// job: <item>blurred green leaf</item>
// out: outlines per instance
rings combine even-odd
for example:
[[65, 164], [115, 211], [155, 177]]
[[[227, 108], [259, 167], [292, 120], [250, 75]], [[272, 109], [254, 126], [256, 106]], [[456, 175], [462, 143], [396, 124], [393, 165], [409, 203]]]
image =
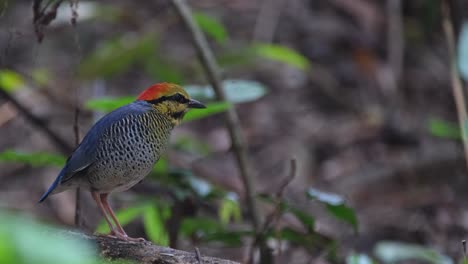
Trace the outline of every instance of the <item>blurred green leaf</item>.
[[275, 61], [281, 62], [302, 70], [306, 70], [310, 69], [310, 63], [308, 59], [301, 54], [294, 50], [285, 46], [276, 44], [269, 44], [263, 43], [261, 44], [256, 44], [254, 47], [255, 52], [258, 56]]
[[[143, 215], [146, 209], [151, 205], [147, 202], [143, 203], [141, 203], [130, 207], [124, 208], [119, 210], [115, 212], [117, 218], [122, 226], [124, 226], [128, 224], [139, 217]], [[97, 227], [95, 232], [99, 233], [106, 234], [110, 232], [110, 230], [107, 223], [103, 218]]]
[[205, 104], [206, 108], [202, 109], [198, 109], [190, 111], [187, 112], [184, 117], [184, 121], [187, 122], [196, 120], [200, 119], [220, 113], [224, 112], [233, 106], [228, 102], [215, 102], [213, 103], [209, 103]]
[[[255, 81], [234, 79], [223, 81], [223, 87], [227, 100], [232, 103], [243, 103], [253, 101], [258, 99], [262, 97], [267, 93], [267, 89], [264, 85], [260, 83]], [[193, 97], [203, 101], [206, 100], [211, 100], [215, 99], [215, 95], [213, 89], [208, 85], [187, 85], [184, 87], [191, 97]]]
[[109, 112], [119, 107], [123, 106], [132, 102], [135, 101], [135, 97], [131, 96], [125, 96], [123, 97], [114, 97], [116, 98], [107, 97], [95, 99], [91, 99], [86, 102], [84, 107], [90, 110], [105, 112]]
[[173, 83], [184, 83], [184, 76], [182, 71], [175, 66], [175, 63], [166, 62], [164, 59], [159, 56], [152, 58], [148, 58], [145, 64], [145, 70], [149, 75], [155, 79], [162, 80]]
[[147, 205], [144, 211], [144, 221], [145, 231], [151, 241], [159, 245], [164, 246], [169, 246], [169, 237], [165, 226], [165, 222], [170, 216], [170, 208], [166, 205], [156, 203]]
[[1, 70], [0, 71], [0, 89], [2, 89], [6, 91], [7, 92], [13, 92], [24, 87], [25, 87], [25, 82], [22, 76], [16, 72], [7, 69], [3, 69]]
[[221, 223], [225, 225], [229, 223], [231, 220], [236, 221], [240, 221], [241, 219], [241, 211], [240, 206], [237, 199], [233, 199], [233, 198], [228, 196], [223, 199], [222, 199], [220, 207], [218, 212]]
[[21, 163], [33, 166], [33, 167], [48, 166], [53, 166], [60, 167], [64, 165], [66, 161], [65, 157], [61, 155], [41, 152], [30, 153], [13, 150], [6, 150], [0, 153], [0, 162], [11, 163]]
[[88, 57], [84, 58], [80, 66], [79, 71], [80, 76], [86, 79], [103, 78], [108, 78], [126, 71], [135, 64], [147, 61], [147, 59], [155, 56], [155, 42], [156, 40], [154, 35], [149, 35], [136, 37], [128, 35], [122, 37], [111, 41], [107, 41], [97, 49], [93, 54]]
[[31, 76], [35, 83], [40, 86], [44, 86], [48, 84], [50, 79], [51, 79], [50, 72], [45, 68], [36, 68], [31, 72]]
[[196, 154], [201, 155], [207, 155], [211, 152], [210, 146], [206, 143], [193, 137], [194, 136], [180, 136], [175, 143], [174, 146], [177, 150], [182, 150], [187, 152]]
[[253, 48], [251, 47], [243, 47], [245, 48], [240, 47], [242, 48], [230, 49], [226, 51], [225, 51], [217, 56], [218, 63], [219, 63], [222, 68], [226, 68], [240, 66], [247, 66], [255, 63], [255, 52]]
[[200, 28], [203, 31], [209, 36], [211, 37], [219, 43], [221, 44], [225, 42], [226, 41], [228, 36], [227, 32], [225, 28], [218, 20], [213, 17], [203, 13], [199, 12], [194, 12], [193, 14], [193, 18]]
[[167, 157], [163, 155], [157, 162], [153, 168], [153, 172], [159, 174], [167, 174], [169, 171], [169, 166], [168, 162]]
[[346, 264], [373, 264], [375, 263], [368, 255], [364, 254], [356, 254], [354, 253], [346, 257]]
[[468, 81], [468, 21], [465, 21], [462, 25], [460, 33], [457, 48], [458, 46], [457, 59], [458, 67], [461, 77], [466, 81]]
[[217, 221], [211, 218], [205, 217], [193, 217], [191, 218], [185, 218], [181, 225], [180, 231], [181, 235], [187, 237], [191, 237], [196, 236], [197, 238], [207, 242], [214, 241], [221, 242], [229, 246], [242, 246], [242, 240], [241, 240], [243, 236], [251, 236], [254, 234], [250, 231], [231, 231], [225, 230], [223, 226]]
[[193, 235], [197, 235], [201, 236], [218, 232], [222, 231], [223, 229], [222, 225], [214, 219], [206, 217], [190, 217], [184, 219], [181, 224], [180, 230], [180, 234], [186, 237], [189, 237]]
[[345, 205], [344, 199], [340, 196], [336, 194], [324, 192], [313, 188], [309, 188], [307, 192], [309, 199], [317, 200], [325, 204], [327, 211], [331, 214], [336, 218], [352, 225], [356, 233], [358, 229], [358, 224], [356, 215], [354, 209], [351, 208]]
[[431, 118], [429, 121], [429, 128], [428, 128], [431, 134], [432, 135], [438, 137], [452, 139], [461, 139], [461, 135], [459, 125], [456, 123], [450, 122], [443, 120], [435, 118]]
[[413, 260], [421, 261], [434, 264], [453, 264], [453, 261], [448, 257], [439, 253], [432, 249], [418, 245], [400, 242], [394, 242], [384, 241], [378, 242], [374, 250], [375, 256], [385, 263], [394, 263], [402, 261], [408, 261]]
[[97, 264], [99, 260], [92, 244], [85, 240], [70, 236], [59, 230], [33, 221], [25, 217], [13, 215], [4, 211], [0, 213], [2, 223], [0, 226], [0, 263], [30, 264], [37, 263], [62, 264]]

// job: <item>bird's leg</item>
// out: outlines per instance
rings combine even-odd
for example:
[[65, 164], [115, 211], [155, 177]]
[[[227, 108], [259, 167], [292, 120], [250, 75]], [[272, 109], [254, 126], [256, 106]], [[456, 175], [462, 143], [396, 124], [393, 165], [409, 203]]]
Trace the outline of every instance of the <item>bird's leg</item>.
[[116, 225], [119, 232], [115, 234], [116, 236], [125, 240], [136, 241], [145, 241], [145, 239], [143, 238], [132, 238], [128, 236], [120, 224], [112, 209], [109, 204], [107, 200], [108, 194], [106, 193], [104, 194], [100, 194], [100, 198], [104, 207], [110, 215], [114, 221], [114, 222]]
[[109, 226], [112, 235], [116, 235], [117, 233], [114, 226], [110, 220], [100, 198], [100, 196], [97, 192], [91, 191], [91, 192], [93, 198], [96, 202], [104, 217], [104, 218]]

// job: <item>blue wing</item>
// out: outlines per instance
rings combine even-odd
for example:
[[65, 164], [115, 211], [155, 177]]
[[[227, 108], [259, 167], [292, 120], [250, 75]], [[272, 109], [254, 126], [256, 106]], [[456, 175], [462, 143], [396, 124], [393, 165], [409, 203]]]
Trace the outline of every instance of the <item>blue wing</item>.
[[121, 107], [113, 111], [102, 118], [92, 127], [79, 145], [68, 159], [66, 164], [50, 187], [43, 195], [38, 202], [44, 201], [60, 183], [70, 180], [73, 176], [89, 167], [95, 162], [98, 142], [102, 135], [111, 125], [129, 115], [138, 115], [146, 112], [151, 109], [151, 105], [143, 101], [135, 101], [134, 103]]

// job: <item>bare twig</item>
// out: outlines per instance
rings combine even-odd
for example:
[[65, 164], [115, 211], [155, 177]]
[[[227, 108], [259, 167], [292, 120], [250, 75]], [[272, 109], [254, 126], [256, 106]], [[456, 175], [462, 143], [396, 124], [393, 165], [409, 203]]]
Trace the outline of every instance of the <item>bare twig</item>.
[[[34, 0], [32, 5], [33, 11], [33, 22], [36, 35], [38, 42], [42, 42], [44, 35], [43, 30], [45, 26], [49, 25], [51, 21], [53, 21], [56, 17], [58, 8], [63, 1], [64, 0], [50, 1], [42, 8], [41, 7], [42, 0]], [[53, 2], [51, 9], [48, 6]], [[46, 10], [49, 9], [49, 11]]]
[[[249, 167], [247, 156], [247, 151], [245, 141], [242, 134], [238, 116], [234, 108], [229, 108], [226, 113], [226, 117], [227, 125], [232, 143], [232, 147], [236, 157], [245, 189], [247, 206], [252, 217], [252, 222], [255, 234], [257, 232], [261, 221], [255, 198], [255, 182]], [[222, 86], [219, 68], [212, 52], [209, 47], [205, 37], [199, 28], [194, 22], [191, 11], [184, 0], [172, 0], [172, 3], [191, 34], [193, 43], [197, 51], [200, 60], [206, 72], [208, 78], [213, 88], [217, 98], [222, 101], [226, 101], [226, 96]]]
[[277, 25], [283, 8], [284, 0], [263, 0], [260, 7], [259, 13], [257, 16], [257, 20], [254, 28], [253, 41], [272, 42]]
[[393, 74], [394, 80], [394, 85], [393, 89], [397, 89], [400, 83], [403, 68], [404, 46], [403, 29], [403, 25], [401, 5], [401, 0], [387, 0], [387, 9], [388, 21], [387, 40], [388, 60]]
[[[78, 15], [77, 11], [78, 7], [78, 0], [70, 0], [70, 8], [72, 12], [71, 23], [73, 28], [75, 45], [77, 50], [77, 56], [78, 58], [77, 63], [78, 67], [80, 63], [82, 58], [82, 51], [77, 30], [77, 21]], [[83, 222], [81, 211], [81, 191], [78, 186], [75, 193], [75, 224], [78, 228], [82, 226]], [[75, 143], [76, 147], [78, 147], [80, 140], [79, 131], [79, 127], [78, 123], [80, 111], [78, 99], [78, 93], [75, 85], [75, 116], [74, 121]]]
[[33, 113], [29, 111], [29, 108], [23, 105], [12, 96], [5, 91], [4, 87], [0, 87], [0, 97], [2, 97], [8, 101], [10, 101], [15, 108], [28, 120], [41, 131], [56, 145], [60, 152], [68, 156], [73, 149], [73, 148], [67, 141], [62, 138], [48, 127], [46, 123], [41, 119], [33, 114]]
[[195, 249], [194, 248], [196, 255], [196, 259], [198, 262], [198, 264], [203, 264], [203, 262], [200, 251], [199, 250], [196, 246]]
[[[283, 199], [285, 189], [292, 181], [295, 178], [297, 170], [297, 164], [295, 159], [290, 159], [290, 173], [288, 177], [283, 181], [275, 195], [274, 199], [275, 205], [274, 209], [267, 215], [259, 233], [258, 233], [252, 248], [250, 250], [249, 259], [248, 263], [252, 263], [255, 244], [262, 240], [265, 235], [270, 230], [271, 226], [275, 226], [275, 230], [277, 231], [277, 225], [278, 221], [281, 217], [282, 211], [281, 203]], [[281, 247], [281, 245], [278, 246]]]
[[442, 1], [443, 21], [443, 27], [446, 37], [448, 49], [451, 79], [452, 88], [456, 106], [459, 123], [461, 128], [465, 154], [465, 159], [468, 167], [468, 131], [467, 127], [464, 123], [468, 122], [467, 116], [466, 104], [462, 85], [456, 65], [456, 56], [457, 56], [455, 48], [455, 35], [453, 26], [451, 18], [451, 12], [449, 4], [446, 0]]

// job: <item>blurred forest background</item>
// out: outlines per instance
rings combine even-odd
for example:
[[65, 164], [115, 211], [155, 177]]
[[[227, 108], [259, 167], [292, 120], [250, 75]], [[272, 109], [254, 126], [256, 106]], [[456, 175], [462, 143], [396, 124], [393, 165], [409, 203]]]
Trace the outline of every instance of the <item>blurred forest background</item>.
[[[192, 96], [209, 105], [205, 111], [191, 113], [173, 133], [170, 150], [145, 180], [127, 192], [112, 194], [112, 202], [131, 237], [143, 237], [155, 243], [190, 251], [197, 246], [203, 254], [245, 262], [261, 257], [251, 253], [254, 237], [265, 239], [275, 263], [457, 263], [463, 262], [462, 242], [468, 232], [468, 182], [462, 135], [458, 119], [452, 86], [456, 83], [451, 76], [451, 65], [457, 64], [463, 79], [468, 80], [468, 24], [464, 24], [468, 11], [468, 1], [416, 0], [407, 1], [395, 0], [197, 0], [187, 1], [219, 64], [227, 97], [225, 102], [216, 100], [189, 33], [170, 0], [140, 1], [44, 1], [34, 10], [32, 1], [0, 0], [0, 9], [0, 259], [2, 263], [39, 263], [35, 251], [49, 252], [50, 245], [61, 245], [61, 257], [54, 256], [56, 263], [69, 263], [71, 256], [79, 263], [89, 263], [76, 254], [76, 244], [69, 249], [54, 238], [41, 235], [42, 225], [75, 228], [75, 193], [71, 191], [52, 196], [47, 202], [38, 205], [37, 200], [53, 180], [76, 144], [76, 135], [82, 138], [93, 123], [107, 112], [131, 101], [145, 88], [156, 82], [174, 82], [186, 87]], [[251, 173], [255, 178], [255, 200], [262, 220], [255, 236], [248, 204], [244, 199], [246, 192], [233, 151], [223, 112], [232, 107], [237, 111], [246, 143]], [[102, 217], [87, 191], [81, 193], [81, 228], [89, 232], [107, 232]], [[453, 23], [454, 36], [444, 33], [443, 20]], [[455, 41], [457, 54], [451, 55], [447, 44]], [[452, 8], [449, 14], [443, 12], [442, 5]]]

